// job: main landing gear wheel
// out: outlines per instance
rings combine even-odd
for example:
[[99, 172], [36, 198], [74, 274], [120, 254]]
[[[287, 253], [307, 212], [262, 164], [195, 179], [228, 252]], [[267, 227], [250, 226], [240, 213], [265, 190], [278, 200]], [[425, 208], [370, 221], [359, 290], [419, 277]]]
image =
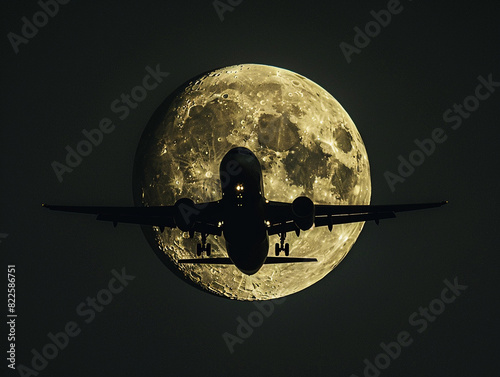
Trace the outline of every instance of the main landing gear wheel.
[[276, 243], [275, 246], [275, 255], [278, 257], [281, 251], [284, 251], [285, 255], [288, 256], [289, 256], [289, 244], [287, 243], [285, 243], [286, 233], [280, 233], [280, 243]]
[[202, 256], [200, 255], [204, 252], [206, 252], [207, 256], [210, 256], [211, 252], [211, 245], [210, 243], [206, 243], [206, 239], [207, 235], [202, 233], [201, 236], [202, 236], [201, 245], [199, 242], [197, 245], [197, 256]]
[[201, 247], [202, 245], [198, 243], [197, 246], [197, 256], [201, 256], [202, 251]]

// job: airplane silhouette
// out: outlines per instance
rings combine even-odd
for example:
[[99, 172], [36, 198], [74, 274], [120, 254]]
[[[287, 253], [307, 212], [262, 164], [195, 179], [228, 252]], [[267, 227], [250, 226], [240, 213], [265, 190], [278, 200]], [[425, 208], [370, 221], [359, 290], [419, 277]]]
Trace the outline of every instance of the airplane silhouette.
[[[197, 256], [205, 252], [207, 257], [179, 260], [179, 263], [206, 264], [233, 264], [243, 273], [249, 275], [255, 274], [265, 264], [311, 262], [317, 262], [316, 258], [305, 258], [289, 257], [289, 244], [285, 242], [287, 232], [294, 232], [299, 236], [300, 232], [315, 227], [327, 226], [331, 232], [333, 225], [374, 220], [378, 224], [381, 219], [396, 217], [395, 212], [409, 211], [443, 206], [447, 201], [432, 203], [389, 205], [316, 205], [307, 196], [299, 196], [291, 203], [265, 200], [261, 166], [257, 158], [248, 148], [236, 147], [227, 152], [220, 164], [220, 174], [222, 198], [216, 201], [195, 204], [190, 198], [180, 198], [173, 206], [139, 207], [67, 206], [41, 204], [48, 209], [97, 215], [97, 220], [110, 221], [116, 226], [118, 222], [157, 226], [163, 233], [164, 227], [177, 228], [193, 237], [195, 233], [201, 233], [201, 243], [197, 244]], [[224, 236], [228, 258], [210, 258], [211, 244], [207, 242], [207, 235]], [[279, 235], [281, 241], [275, 244], [275, 256], [268, 256], [270, 235]], [[283, 250], [286, 257], [278, 257]]]

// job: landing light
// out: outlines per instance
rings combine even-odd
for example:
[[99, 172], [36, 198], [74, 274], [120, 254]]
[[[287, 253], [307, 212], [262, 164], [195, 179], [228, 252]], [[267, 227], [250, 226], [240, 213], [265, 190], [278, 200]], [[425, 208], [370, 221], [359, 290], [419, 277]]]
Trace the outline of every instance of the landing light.
[[241, 184], [237, 184], [235, 188], [236, 188], [237, 191], [243, 191], [244, 189], [243, 185]]

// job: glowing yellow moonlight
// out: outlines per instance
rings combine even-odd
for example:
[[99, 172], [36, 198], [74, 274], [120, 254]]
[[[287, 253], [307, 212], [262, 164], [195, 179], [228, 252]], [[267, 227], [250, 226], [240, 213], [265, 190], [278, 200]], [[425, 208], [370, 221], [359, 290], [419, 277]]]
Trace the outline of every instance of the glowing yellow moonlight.
[[[245, 64], [218, 69], [202, 75], [183, 85], [164, 102], [153, 116], [140, 140], [134, 164], [134, 198], [137, 205], [151, 206], [172, 205], [178, 198], [187, 197], [197, 202], [220, 200], [219, 163], [227, 151], [236, 146], [244, 146], [253, 151], [260, 160], [263, 171], [265, 197], [270, 200], [290, 202], [299, 195], [306, 195], [318, 204], [369, 204], [371, 189], [368, 158], [363, 142], [351, 118], [336, 100], [322, 88], [305, 77], [284, 69], [265, 65]], [[178, 259], [194, 257], [199, 237], [190, 239], [178, 229], [166, 230], [161, 234], [158, 228], [144, 227], [144, 233], [157, 254], [169, 268], [192, 284], [216, 295], [239, 300], [261, 300], [279, 298], [299, 291], [320, 280], [337, 266], [351, 248], [363, 227], [363, 223], [336, 225], [331, 233], [324, 227], [303, 232], [298, 239], [293, 232], [287, 235], [292, 257], [317, 257], [318, 263], [283, 264], [265, 265], [253, 276], [244, 275], [235, 266], [177, 264]], [[225, 244], [222, 237], [209, 236], [213, 257], [226, 257]], [[280, 237], [270, 236], [270, 256], [274, 251], [274, 244]]]

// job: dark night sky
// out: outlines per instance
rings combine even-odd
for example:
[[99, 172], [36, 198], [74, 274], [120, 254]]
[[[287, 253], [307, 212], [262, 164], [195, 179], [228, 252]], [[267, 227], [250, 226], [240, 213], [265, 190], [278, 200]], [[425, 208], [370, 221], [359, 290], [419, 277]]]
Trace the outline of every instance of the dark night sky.
[[[439, 5], [409, 0], [400, 2], [403, 8], [348, 64], [339, 47], [341, 42], [353, 44], [354, 29], [374, 19], [369, 11], [387, 9], [387, 2], [338, 2], [244, 1], [220, 20], [211, 1], [150, 1], [136, 2], [111, 1], [90, 3], [68, 2], [16, 54], [6, 36], [10, 32], [21, 34], [22, 17], [32, 18], [41, 8], [35, 1], [2, 6], [2, 121], [0, 143], [2, 184], [0, 234], [4, 277], [9, 263], [17, 266], [16, 362], [31, 367], [32, 349], [40, 350], [51, 341], [46, 334], [61, 332], [69, 321], [75, 321], [82, 331], [40, 372], [40, 376], [131, 376], [148, 374], [229, 376], [274, 375], [363, 376], [365, 358], [372, 362], [382, 351], [380, 344], [395, 341], [399, 333], [406, 330], [413, 340], [380, 376], [461, 376], [498, 374], [498, 243], [498, 193], [499, 87], [454, 131], [442, 118], [447, 109], [473, 95], [480, 75], [500, 82], [499, 4], [442, 1]], [[48, 212], [40, 207], [41, 202], [80, 205], [132, 205], [132, 169], [135, 150], [141, 134], [153, 111], [177, 86], [203, 71], [238, 63], [262, 63], [286, 68], [310, 78], [335, 96], [352, 117], [366, 145], [371, 167], [373, 204], [450, 200], [450, 204], [442, 209], [405, 214], [377, 225], [366, 224], [357, 242], [342, 263], [322, 281], [276, 305], [274, 313], [230, 354], [221, 334], [236, 334], [238, 316], [246, 319], [256, 308], [253, 303], [229, 301], [201, 292], [174, 276], [154, 254], [137, 225], [112, 226], [89, 217]], [[117, 128], [60, 183], [51, 168], [51, 161], [63, 161], [66, 147], [82, 140], [82, 129], [96, 128], [103, 117], [112, 118]], [[383, 175], [385, 171], [397, 172], [399, 154], [406, 157], [416, 148], [413, 140], [429, 138], [434, 128], [443, 127], [448, 138], [392, 193]], [[110, 103], [142, 81], [145, 67], [158, 65], [171, 74], [123, 121], [110, 110]], [[114, 269], [123, 269], [136, 278], [87, 324], [75, 308], [107, 285]], [[408, 321], [411, 314], [440, 296], [446, 279], [469, 287], [422, 332]], [[2, 370], [15, 377], [3, 358]], [[2, 336], [2, 351], [6, 349], [6, 336]]]

